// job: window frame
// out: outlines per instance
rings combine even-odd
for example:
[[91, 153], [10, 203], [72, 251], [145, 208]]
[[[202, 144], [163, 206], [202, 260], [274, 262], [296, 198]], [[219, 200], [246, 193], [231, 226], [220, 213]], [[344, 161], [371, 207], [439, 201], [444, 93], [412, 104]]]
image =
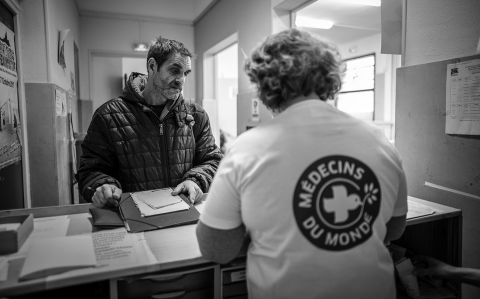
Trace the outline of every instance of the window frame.
[[[360, 59], [371, 56], [373, 56], [374, 61], [373, 68], [373, 88], [371, 89], [363, 89], [347, 91], [341, 92], [343, 91], [339, 91], [338, 94], [350, 94], [359, 92], [372, 91], [373, 93], [373, 112], [371, 121], [375, 121], [376, 111], [376, 92], [375, 94], [376, 86], [376, 63], [377, 61], [375, 52], [374, 52], [363, 55], [349, 58], [342, 61], [345, 65], [349, 61]], [[335, 106], [338, 110], [338, 101], [335, 101]], [[347, 113], [349, 112], [344, 112]]]

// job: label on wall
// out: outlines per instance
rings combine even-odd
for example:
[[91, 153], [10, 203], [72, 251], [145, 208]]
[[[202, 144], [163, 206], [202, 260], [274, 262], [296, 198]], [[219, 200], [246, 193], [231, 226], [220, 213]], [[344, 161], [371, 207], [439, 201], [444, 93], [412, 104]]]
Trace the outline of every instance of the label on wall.
[[67, 108], [66, 93], [63, 91], [59, 89], [56, 89], [55, 92], [56, 116], [66, 116], [67, 114]]
[[0, 22], [0, 169], [12, 164], [21, 160], [21, 149], [20, 128], [21, 130], [18, 105], [17, 80], [18, 82], [16, 67], [15, 38], [14, 32], [5, 26], [5, 24]]
[[260, 109], [259, 104], [260, 106], [259, 99], [257, 98], [252, 98], [251, 103], [251, 110], [252, 114], [251, 121], [255, 121], [256, 122], [260, 121], [260, 116], [259, 118], [260, 113], [259, 111]]

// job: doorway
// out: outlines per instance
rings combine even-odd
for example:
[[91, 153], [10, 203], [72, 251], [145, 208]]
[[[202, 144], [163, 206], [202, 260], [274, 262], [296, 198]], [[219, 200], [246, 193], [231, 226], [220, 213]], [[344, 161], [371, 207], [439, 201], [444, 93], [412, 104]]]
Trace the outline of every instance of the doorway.
[[215, 69], [215, 97], [216, 101], [220, 142], [220, 146], [224, 152], [225, 151], [229, 143], [235, 139], [237, 135], [237, 105], [238, 83], [238, 43], [235, 43], [220, 51], [214, 55]]

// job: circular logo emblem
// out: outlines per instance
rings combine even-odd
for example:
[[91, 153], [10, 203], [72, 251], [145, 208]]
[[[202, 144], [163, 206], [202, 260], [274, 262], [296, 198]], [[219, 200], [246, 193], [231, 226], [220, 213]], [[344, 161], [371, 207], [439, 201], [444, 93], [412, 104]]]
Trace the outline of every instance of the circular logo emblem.
[[296, 185], [293, 202], [294, 215], [298, 226], [303, 235], [314, 245], [322, 249], [333, 251], [347, 250], [363, 243], [372, 236], [372, 226], [379, 213], [381, 201], [381, 192], [379, 183], [374, 173], [367, 165], [356, 159], [345, 156], [329, 156], [320, 159], [311, 164], [302, 174]]

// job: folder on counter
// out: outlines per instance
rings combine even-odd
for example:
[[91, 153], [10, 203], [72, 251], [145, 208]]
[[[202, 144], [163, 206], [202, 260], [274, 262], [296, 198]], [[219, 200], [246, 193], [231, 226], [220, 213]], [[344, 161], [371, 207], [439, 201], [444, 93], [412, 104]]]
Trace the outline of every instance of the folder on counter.
[[120, 202], [120, 213], [128, 232], [134, 233], [165, 228], [196, 223], [198, 221], [200, 214], [196, 209], [182, 193], [178, 196], [189, 206], [189, 210], [184, 210], [146, 217], [142, 217], [140, 211], [130, 193], [123, 193]]

